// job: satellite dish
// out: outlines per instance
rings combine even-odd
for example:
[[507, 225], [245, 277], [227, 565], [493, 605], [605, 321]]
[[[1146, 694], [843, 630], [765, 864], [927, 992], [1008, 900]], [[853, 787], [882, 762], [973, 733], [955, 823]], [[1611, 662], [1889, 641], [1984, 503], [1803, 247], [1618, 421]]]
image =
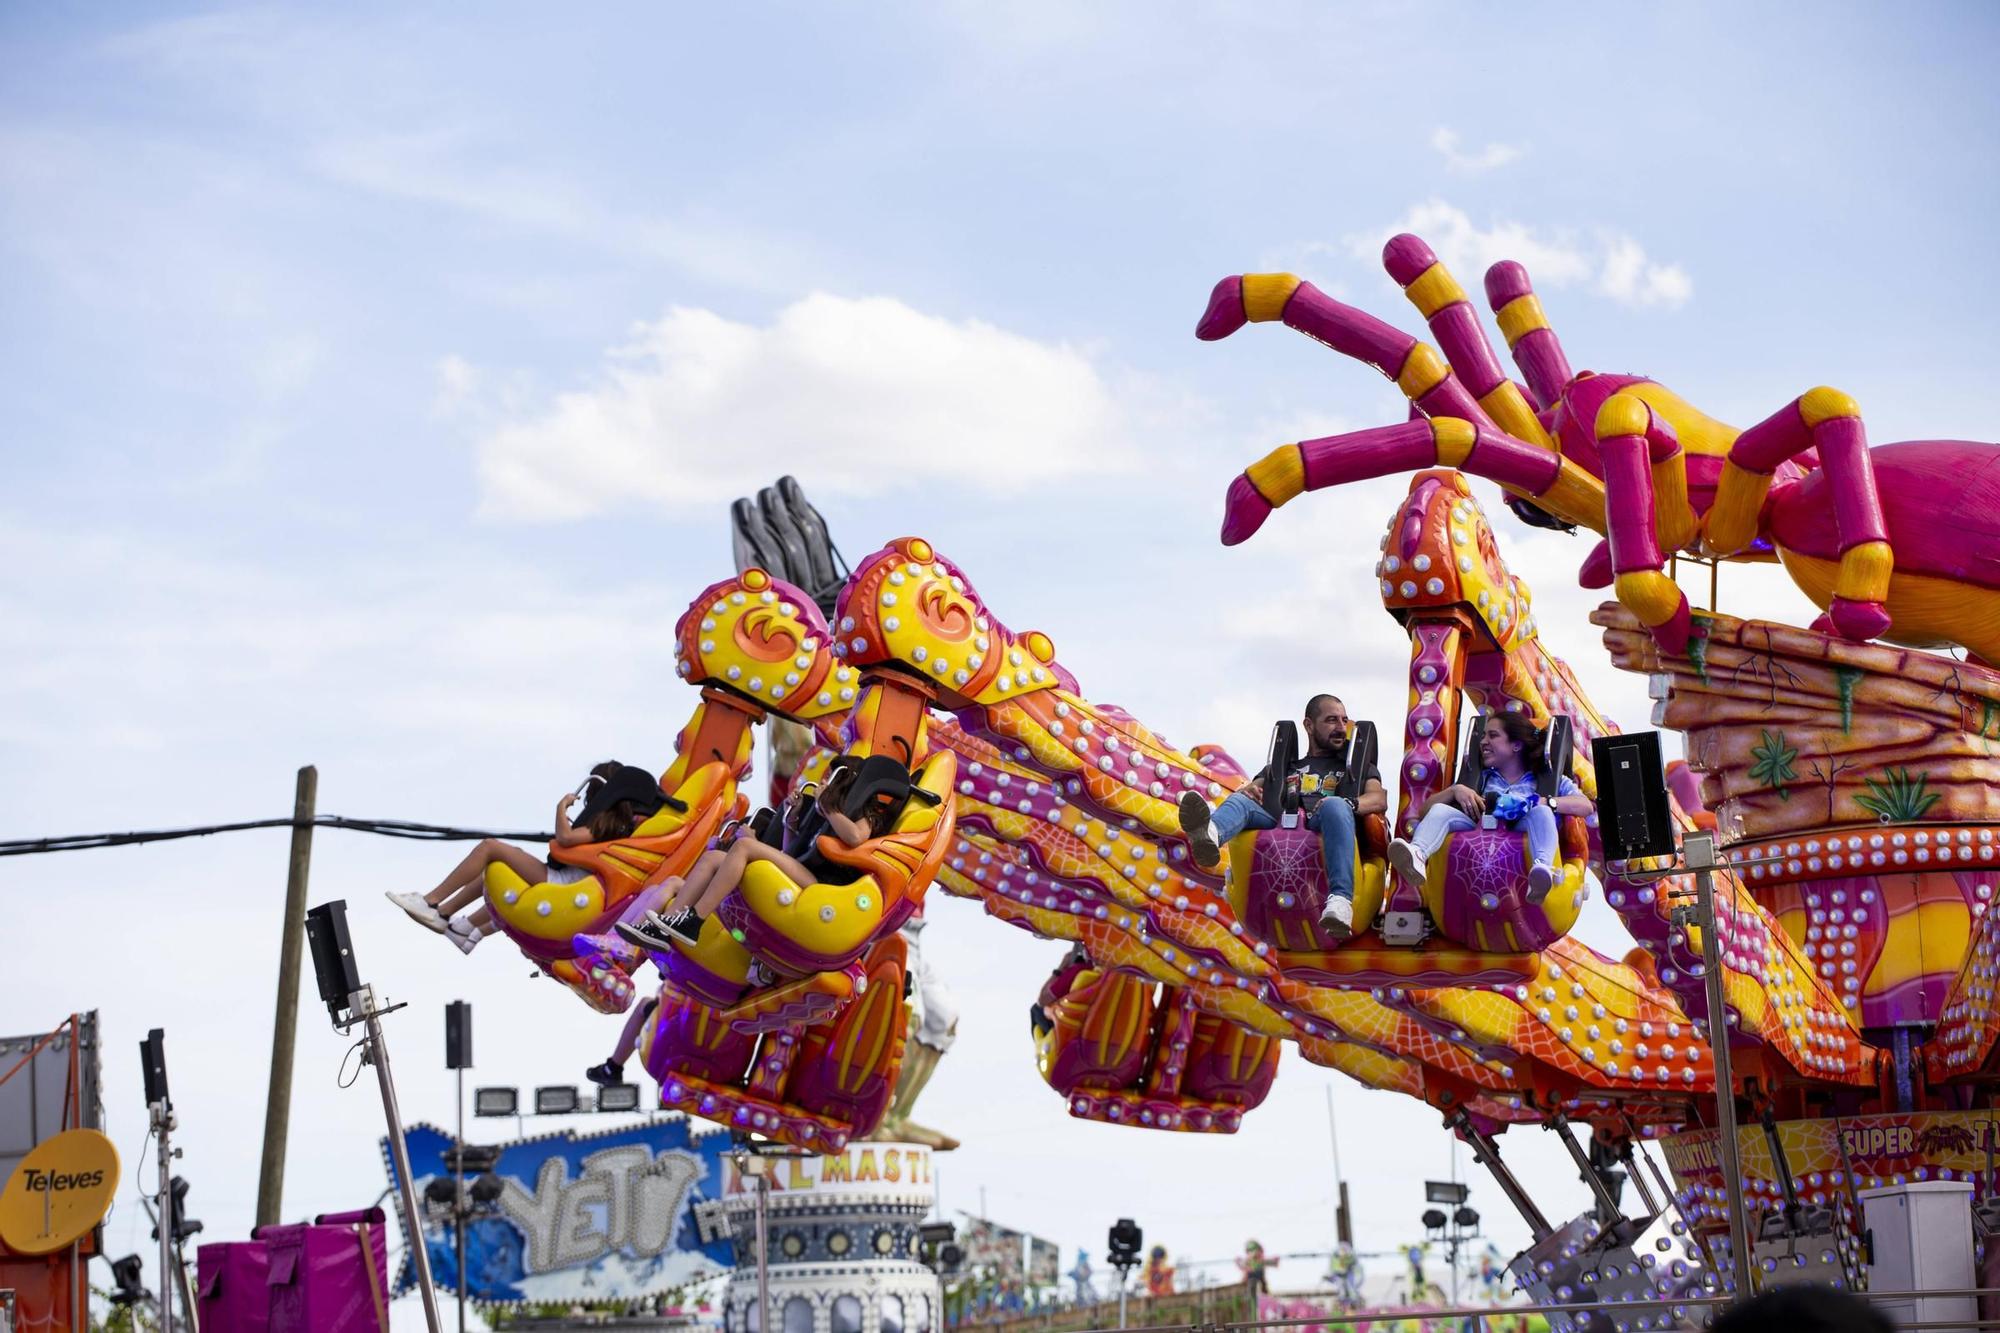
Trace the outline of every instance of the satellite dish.
[[98, 1130], [80, 1128], [62, 1132], [38, 1144], [21, 1161], [0, 1192], [0, 1239], [13, 1251], [29, 1255], [48, 1254], [64, 1248], [98, 1226], [111, 1208], [119, 1181], [119, 1159], [113, 1143]]

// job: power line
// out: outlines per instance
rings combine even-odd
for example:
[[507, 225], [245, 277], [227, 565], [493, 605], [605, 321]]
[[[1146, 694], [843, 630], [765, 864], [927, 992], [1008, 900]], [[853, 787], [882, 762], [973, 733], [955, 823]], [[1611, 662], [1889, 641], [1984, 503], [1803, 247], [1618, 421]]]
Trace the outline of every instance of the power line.
[[550, 831], [518, 832], [484, 830], [399, 820], [355, 818], [324, 814], [309, 820], [273, 818], [174, 829], [60, 836], [26, 839], [0, 840], [0, 857], [20, 856], [133, 845], [252, 830], [309, 826], [332, 828], [397, 838], [432, 841], [464, 841], [490, 838], [524, 842], [546, 842], [554, 836]]

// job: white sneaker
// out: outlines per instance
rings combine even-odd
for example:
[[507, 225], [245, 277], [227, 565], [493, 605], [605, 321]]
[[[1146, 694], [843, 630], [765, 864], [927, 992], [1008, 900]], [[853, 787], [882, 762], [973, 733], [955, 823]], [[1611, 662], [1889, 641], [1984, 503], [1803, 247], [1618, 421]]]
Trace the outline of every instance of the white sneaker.
[[450, 921], [445, 932], [448, 938], [464, 953], [469, 955], [482, 937], [482, 932], [476, 927], [472, 926], [467, 918], [454, 917]]
[[1323, 932], [1336, 942], [1344, 940], [1353, 933], [1352, 925], [1353, 915], [1351, 899], [1329, 894], [1319, 918], [1319, 924]]
[[1553, 867], [1545, 863], [1537, 863], [1529, 870], [1526, 898], [1529, 903], [1536, 904], [1542, 903], [1553, 887], [1554, 879]]
[[446, 919], [422, 894], [389, 892], [384, 895], [418, 923], [435, 932], [444, 932], [447, 927]]
[[1402, 838], [1395, 838], [1388, 844], [1387, 858], [1391, 868], [1411, 886], [1421, 886], [1426, 880], [1426, 860], [1412, 841]]
[[1182, 792], [1177, 801], [1177, 814], [1182, 831], [1188, 838], [1192, 854], [1197, 864], [1205, 868], [1212, 868], [1220, 862], [1220, 845], [1211, 818], [1211, 810], [1205, 798], [1198, 792], [1190, 790]]

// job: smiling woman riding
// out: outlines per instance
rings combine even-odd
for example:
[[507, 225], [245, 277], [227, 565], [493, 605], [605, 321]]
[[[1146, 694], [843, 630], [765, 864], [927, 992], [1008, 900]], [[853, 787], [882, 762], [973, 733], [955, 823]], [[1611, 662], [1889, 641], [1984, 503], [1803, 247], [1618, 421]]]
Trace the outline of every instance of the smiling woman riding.
[[1478, 789], [1459, 783], [1434, 794], [1424, 806], [1420, 821], [1409, 839], [1395, 839], [1387, 851], [1391, 866], [1413, 885], [1424, 881], [1427, 864], [1449, 834], [1474, 829], [1485, 815], [1527, 835], [1531, 859], [1526, 897], [1540, 904], [1556, 880], [1557, 815], [1589, 816], [1595, 807], [1566, 773], [1558, 777], [1555, 796], [1544, 802], [1537, 787], [1537, 770], [1543, 766], [1543, 738], [1530, 719], [1522, 713], [1500, 712], [1487, 715], [1479, 742], [1482, 767]]

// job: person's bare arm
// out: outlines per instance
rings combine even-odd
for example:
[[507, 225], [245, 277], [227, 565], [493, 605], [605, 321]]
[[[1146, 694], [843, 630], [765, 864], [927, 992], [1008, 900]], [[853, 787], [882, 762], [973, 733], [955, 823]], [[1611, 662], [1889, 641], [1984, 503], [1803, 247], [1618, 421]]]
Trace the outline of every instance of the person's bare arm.
[[1559, 795], [1550, 799], [1549, 804], [1554, 813], [1565, 816], [1587, 817], [1596, 811], [1594, 804], [1589, 797], [1579, 794]]
[[1356, 803], [1355, 814], [1359, 817], [1386, 813], [1387, 806], [1386, 790], [1378, 778], [1370, 778], [1365, 782], [1363, 790]]
[[555, 818], [555, 843], [560, 846], [571, 847], [587, 844], [593, 840], [587, 827], [579, 828], [572, 823], [569, 813], [570, 808], [581, 797], [575, 792], [566, 792], [558, 801]]

